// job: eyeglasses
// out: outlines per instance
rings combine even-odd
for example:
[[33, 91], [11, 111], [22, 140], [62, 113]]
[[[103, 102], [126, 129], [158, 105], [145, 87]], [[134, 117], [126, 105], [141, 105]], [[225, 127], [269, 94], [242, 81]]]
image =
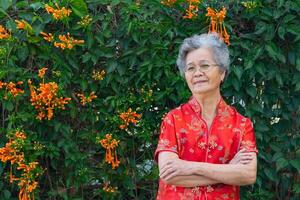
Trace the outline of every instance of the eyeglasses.
[[197, 67], [199, 68], [201, 72], [207, 72], [211, 70], [214, 66], [220, 66], [216, 64], [202, 64], [200, 65], [189, 65], [185, 66], [184, 70], [186, 73], [193, 74], [197, 71]]

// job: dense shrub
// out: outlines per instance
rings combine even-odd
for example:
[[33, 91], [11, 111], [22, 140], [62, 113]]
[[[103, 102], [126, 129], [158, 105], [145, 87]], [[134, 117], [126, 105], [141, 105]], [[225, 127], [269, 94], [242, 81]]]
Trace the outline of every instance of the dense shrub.
[[[0, 76], [1, 118], [0, 147], [15, 153], [11, 159], [18, 155], [17, 161], [9, 161], [0, 163], [0, 199], [17, 199], [19, 193], [24, 185], [38, 186], [34, 193], [36, 199], [154, 199], [157, 188], [158, 171], [153, 159], [153, 153], [156, 146], [160, 122], [164, 113], [189, 99], [190, 94], [184, 81], [179, 75], [175, 62], [179, 46], [184, 38], [196, 34], [207, 32], [209, 21], [205, 15], [207, 6], [217, 9], [228, 8], [225, 23], [227, 30], [230, 35], [231, 68], [229, 76], [222, 87], [222, 93], [227, 102], [231, 104], [254, 121], [259, 151], [258, 177], [255, 186], [242, 187], [242, 199], [300, 199], [300, 129], [300, 57], [300, 6], [299, 1], [287, 0], [243, 1], [201, 1], [198, 14], [190, 19], [184, 17], [188, 3], [182, 0], [170, 5], [164, 5], [158, 0], [72, 0], [50, 1], [34, 0], [30, 1], [0, 0]], [[16, 177], [10, 184], [10, 172]]]

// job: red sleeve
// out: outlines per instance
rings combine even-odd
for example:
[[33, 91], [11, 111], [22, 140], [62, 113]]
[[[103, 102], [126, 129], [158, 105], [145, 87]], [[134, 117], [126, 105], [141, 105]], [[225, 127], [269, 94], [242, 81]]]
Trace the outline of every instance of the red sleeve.
[[158, 159], [158, 156], [159, 152], [164, 151], [169, 151], [178, 154], [178, 147], [175, 130], [174, 118], [171, 114], [169, 112], [163, 120], [161, 125], [160, 134], [158, 142], [157, 148], [154, 155], [154, 159], [157, 163]]
[[256, 140], [254, 131], [253, 124], [250, 119], [247, 118], [245, 122], [245, 128], [243, 133], [242, 136], [239, 149], [240, 150], [244, 148], [247, 149], [248, 152], [254, 152], [258, 153], [258, 150], [256, 144]]

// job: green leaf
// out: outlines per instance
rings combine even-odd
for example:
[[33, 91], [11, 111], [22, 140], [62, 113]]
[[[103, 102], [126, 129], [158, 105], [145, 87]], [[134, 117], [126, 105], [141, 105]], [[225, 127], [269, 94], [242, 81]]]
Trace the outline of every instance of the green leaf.
[[30, 4], [30, 7], [34, 9], [35, 10], [37, 10], [43, 7], [43, 4], [41, 2], [38, 2]]
[[278, 34], [280, 38], [284, 40], [284, 36], [286, 31], [284, 27], [280, 26], [278, 29]]
[[27, 57], [29, 53], [28, 47], [26, 46], [20, 46], [22, 47], [18, 48], [17, 52], [19, 53], [17, 54], [19, 59], [21, 60], [19, 61], [24, 61]]
[[285, 64], [286, 63], [286, 59], [284, 55], [279, 51], [278, 50], [277, 56], [278, 60]]
[[253, 58], [246, 58], [245, 61], [245, 70], [252, 68], [254, 64]]
[[275, 76], [277, 82], [281, 87], [283, 85], [283, 81], [281, 75], [277, 73]]
[[0, 9], [3, 9], [5, 12], [12, 4], [12, 0], [0, 0]]
[[83, 80], [80, 82], [81, 88], [84, 92], [87, 88], [88, 86], [88, 84], [86, 80], [85, 80]]
[[91, 58], [91, 54], [87, 52], [83, 55], [82, 56], [82, 62], [84, 63], [88, 62]]
[[265, 65], [264, 67], [263, 63], [259, 63], [255, 65], [255, 67], [257, 71], [258, 72], [263, 76], [267, 75], [265, 73]]
[[4, 101], [3, 104], [4, 109], [9, 110], [7, 111], [12, 111], [14, 108], [14, 106], [12, 102], [8, 101]]
[[287, 160], [283, 158], [279, 158], [276, 162], [276, 171], [278, 171], [288, 166], [288, 164], [289, 164]]
[[300, 58], [297, 58], [296, 61], [296, 68], [299, 72], [300, 70]]
[[117, 68], [118, 64], [116, 61], [110, 61], [108, 64], [108, 66], [107, 73], [111, 73], [112, 72]]
[[299, 36], [300, 31], [300, 27], [297, 25], [292, 24], [292, 25], [287, 26], [287, 32], [289, 32], [297, 36]]
[[10, 199], [11, 195], [10, 191], [6, 190], [3, 191], [4, 197], [6, 199]]
[[255, 60], [260, 56], [262, 55], [264, 48], [265, 47], [261, 46], [257, 48], [254, 50], [254, 53], [253, 60]]
[[286, 24], [295, 19], [297, 17], [295, 15], [289, 14], [287, 15], [283, 18], [283, 22]]
[[295, 91], [299, 91], [300, 89], [300, 82], [299, 82], [296, 84]]
[[300, 172], [300, 160], [298, 159], [293, 159], [295, 160], [291, 160], [290, 163], [298, 172], [299, 174]]
[[294, 193], [300, 194], [300, 183], [296, 183], [293, 187], [293, 192], [296, 192]]
[[124, 75], [126, 71], [126, 67], [121, 65], [120, 64], [117, 68], [117, 70], [120, 76], [123, 76]]
[[111, 0], [111, 5], [114, 6], [118, 5], [120, 2], [120, 0]]
[[279, 8], [283, 6], [285, 2], [285, 0], [277, 0], [277, 7]]
[[232, 81], [232, 84], [235, 90], [238, 91], [239, 91], [239, 90], [241, 86], [240, 80], [239, 82], [236, 78], [234, 78], [230, 81]]
[[275, 60], [277, 60], [277, 49], [274, 43], [270, 42], [272, 43], [267, 44], [265, 47], [270, 57], [271, 57]]
[[243, 73], [243, 69], [242, 68], [238, 66], [235, 66], [231, 68], [232, 70], [239, 80], [240, 80]]
[[256, 24], [256, 28], [254, 29], [256, 29], [255, 34], [259, 35], [266, 31], [267, 27], [266, 29], [267, 25], [267, 24], [263, 22], [259, 22]]
[[255, 87], [253, 86], [249, 86], [251, 87], [246, 87], [246, 91], [253, 99], [255, 97], [257, 92]]
[[93, 34], [90, 32], [88, 32], [87, 35], [87, 45], [88, 49], [92, 49], [91, 48], [95, 41]]
[[18, 9], [23, 9], [27, 7], [28, 5], [28, 1], [17, 1], [16, 6]]
[[70, 1], [72, 10], [74, 13], [76, 15], [80, 17], [83, 17], [87, 15], [88, 13], [87, 5], [86, 4], [84, 0], [72, 0]]
[[263, 123], [259, 121], [256, 123], [255, 124], [255, 128], [256, 130], [261, 132], [265, 132], [269, 130], [269, 127], [267, 126]]
[[264, 171], [265, 175], [271, 180], [275, 182], [276, 180], [276, 173], [274, 169], [272, 168], [265, 168]]
[[129, 35], [130, 32], [132, 27], [132, 22], [130, 22], [127, 28], [127, 33], [125, 34]]

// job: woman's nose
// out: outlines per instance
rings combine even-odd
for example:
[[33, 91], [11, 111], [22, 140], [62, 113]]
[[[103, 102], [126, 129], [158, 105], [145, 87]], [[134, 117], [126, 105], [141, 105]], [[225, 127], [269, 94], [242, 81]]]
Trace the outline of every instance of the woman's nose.
[[201, 76], [205, 74], [203, 73], [205, 72], [201, 71], [200, 67], [197, 67], [195, 72], [194, 75], [195, 76]]

